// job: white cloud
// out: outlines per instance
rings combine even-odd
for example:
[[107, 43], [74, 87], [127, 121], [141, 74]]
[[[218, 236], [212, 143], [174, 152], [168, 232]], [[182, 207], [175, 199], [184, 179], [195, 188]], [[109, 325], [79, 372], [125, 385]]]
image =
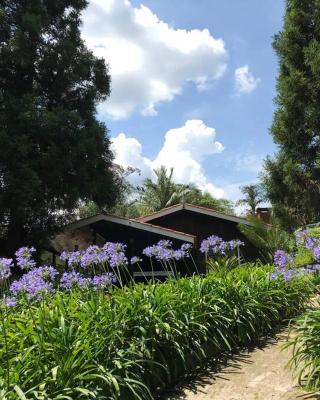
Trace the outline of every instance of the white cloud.
[[[220, 142], [215, 141], [216, 132], [214, 128], [207, 127], [202, 120], [188, 120], [182, 127], [170, 130], [166, 133], [163, 145], [155, 159], [151, 160], [143, 156], [142, 147], [138, 139], [126, 137], [125, 133], [120, 133], [116, 138], [112, 139], [112, 147], [116, 155], [115, 162], [125, 167], [129, 166], [141, 169], [141, 175], [140, 180], [149, 177], [154, 177], [153, 168], [159, 168], [162, 164], [168, 168], [174, 167], [174, 180], [178, 183], [194, 183], [200, 190], [207, 191], [217, 198], [223, 197], [224, 191], [213, 184], [206, 175], [201, 163], [209, 156], [222, 152], [224, 148]], [[134, 183], [137, 183], [137, 177], [134, 177]]]
[[255, 78], [251, 72], [250, 73], [248, 65], [244, 65], [244, 66], [237, 68], [234, 75], [236, 91], [239, 94], [249, 93], [256, 89], [257, 86], [261, 80], [259, 79], [261, 78]]
[[238, 156], [236, 159], [236, 166], [237, 170], [242, 171], [246, 171], [255, 173], [259, 173], [262, 168], [263, 161], [264, 157], [257, 155], [253, 154], [249, 154], [242, 157]]
[[205, 90], [212, 81], [221, 77], [225, 70], [227, 53], [222, 39], [215, 39], [207, 29], [200, 30], [196, 29], [191, 30], [175, 29], [159, 19], [150, 9], [142, 5], [137, 8], [133, 7], [129, 0], [91, 0], [88, 7], [83, 16], [83, 27], [82, 32], [87, 44], [97, 56], [105, 58], [109, 64], [112, 78], [112, 92], [108, 101], [100, 106], [99, 110], [110, 115], [115, 118], [125, 118], [137, 110], [144, 115], [157, 115], [156, 106], [161, 102], [171, 101], [174, 97], [182, 92], [185, 83], [192, 82], [200, 90]]

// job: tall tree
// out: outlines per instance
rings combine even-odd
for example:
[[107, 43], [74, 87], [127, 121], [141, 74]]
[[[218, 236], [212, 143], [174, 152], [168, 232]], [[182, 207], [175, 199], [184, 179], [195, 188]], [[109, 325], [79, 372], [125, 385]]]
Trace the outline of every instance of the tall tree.
[[263, 202], [263, 198], [261, 189], [259, 185], [255, 185], [251, 184], [253, 185], [245, 185], [239, 188], [244, 196], [244, 197], [237, 202], [237, 205], [242, 205], [246, 207], [247, 208], [247, 212], [253, 216], [255, 216], [257, 206]]
[[274, 140], [278, 147], [278, 151], [274, 158], [267, 158], [262, 179], [268, 197], [272, 203], [275, 215], [280, 219], [283, 225], [292, 228], [320, 220], [320, 214], [320, 109], [319, 105], [320, 101], [320, 0], [287, 0], [283, 31], [275, 36], [273, 45], [279, 59], [280, 71], [277, 84], [276, 110], [271, 131]]
[[8, 252], [25, 243], [37, 242], [71, 212], [80, 199], [94, 200], [98, 204], [114, 204], [117, 194], [117, 183], [111, 168], [112, 157], [106, 126], [96, 120], [96, 106], [98, 102], [107, 98], [110, 91], [110, 79], [105, 61], [97, 58], [86, 47], [80, 35], [80, 15], [87, 4], [87, 0], [0, 0], [0, 218], [2, 241], [1, 248]]
[[188, 203], [204, 207], [213, 209], [217, 211], [223, 212], [227, 214], [234, 214], [234, 210], [232, 201], [225, 199], [218, 199], [213, 196], [208, 192], [203, 192], [197, 188], [191, 187], [189, 193], [186, 195], [185, 200]]
[[133, 205], [135, 212], [143, 215], [150, 212], [157, 211], [165, 207], [171, 206], [180, 203], [189, 203], [218, 210], [223, 212], [232, 213], [233, 211], [232, 202], [225, 199], [216, 199], [208, 193], [202, 193], [194, 184], [178, 184], [173, 181], [173, 167], [168, 171], [163, 165], [158, 169], [154, 170], [156, 177], [156, 181], [152, 181], [151, 179], [146, 179], [140, 191], [140, 198], [137, 204]]
[[171, 168], [169, 172], [163, 165], [159, 168], [154, 170], [156, 177], [156, 181], [154, 181], [149, 178], [145, 179], [142, 186], [139, 191], [140, 193], [140, 204], [142, 212], [146, 213], [156, 211], [180, 202], [187, 189], [184, 187], [176, 185], [173, 179], [173, 168]]

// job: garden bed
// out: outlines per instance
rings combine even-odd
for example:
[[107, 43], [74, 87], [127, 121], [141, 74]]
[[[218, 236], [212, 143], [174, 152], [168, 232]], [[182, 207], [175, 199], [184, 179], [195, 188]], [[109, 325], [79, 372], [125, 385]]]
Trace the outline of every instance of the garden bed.
[[281, 277], [270, 281], [270, 267], [259, 267], [252, 265], [244, 265], [229, 272], [219, 271], [204, 277], [172, 279], [165, 283], [136, 284], [120, 289], [112, 289], [107, 292], [85, 288], [75, 288], [67, 292], [57, 291], [35, 302], [24, 301], [12, 308], [1, 306], [3, 328], [0, 340], [0, 395], [1, 399], [123, 399], [153, 399], [187, 372], [204, 362], [210, 356], [245, 345], [266, 334], [283, 321], [300, 312], [313, 289], [312, 278], [308, 276], [298, 276], [287, 282]]

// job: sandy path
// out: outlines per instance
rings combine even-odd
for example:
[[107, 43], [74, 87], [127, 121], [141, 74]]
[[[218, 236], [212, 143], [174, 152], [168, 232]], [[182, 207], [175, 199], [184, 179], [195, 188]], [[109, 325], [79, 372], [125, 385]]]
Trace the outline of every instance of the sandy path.
[[311, 400], [320, 399], [320, 395], [303, 392], [295, 384], [292, 379], [292, 376], [286, 365], [290, 357], [290, 350], [282, 350], [282, 346], [286, 340], [285, 335], [277, 336], [277, 339], [270, 341], [262, 347], [249, 352], [245, 352], [235, 356], [231, 360], [227, 360], [218, 367], [216, 362], [208, 366], [205, 373], [201, 372], [196, 375], [175, 390], [175, 394], [170, 394], [165, 397], [166, 400], [302, 400], [306, 399]]

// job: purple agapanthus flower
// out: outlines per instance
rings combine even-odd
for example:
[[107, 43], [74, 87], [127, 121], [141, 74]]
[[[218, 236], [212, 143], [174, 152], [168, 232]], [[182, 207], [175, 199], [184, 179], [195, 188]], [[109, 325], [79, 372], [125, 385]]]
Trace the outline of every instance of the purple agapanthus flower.
[[299, 272], [297, 270], [289, 269], [276, 269], [275, 272], [271, 273], [270, 275], [270, 279], [273, 280], [277, 279], [277, 278], [281, 277], [287, 282], [297, 275], [298, 275]]
[[234, 251], [236, 249], [245, 245], [244, 242], [238, 239], [234, 239], [227, 242], [227, 246], [230, 251]]
[[312, 251], [316, 260], [319, 261], [320, 259], [320, 245], [318, 245], [316, 246], [312, 249]]
[[72, 268], [79, 265], [81, 261], [81, 259], [83, 252], [78, 250], [78, 251], [69, 252], [65, 251], [60, 254], [60, 259], [63, 261], [68, 261], [68, 266]]
[[275, 265], [279, 268], [284, 268], [292, 261], [292, 257], [282, 250], [277, 250], [274, 255], [274, 261]]
[[165, 240], [161, 240], [156, 244], [155, 245], [146, 247], [143, 251], [143, 254], [147, 256], [148, 257], [154, 257], [159, 261], [169, 261], [173, 259], [174, 257], [174, 250], [171, 248], [172, 244], [170, 241]]
[[4, 295], [3, 300], [6, 306], [12, 308], [10, 307], [15, 307], [17, 304], [17, 299], [14, 297], [9, 297], [5, 296]]
[[15, 253], [17, 264], [21, 269], [26, 270], [31, 269], [36, 266], [36, 262], [32, 259], [32, 254], [37, 250], [33, 247], [20, 247]]
[[215, 235], [212, 235], [205, 239], [201, 242], [200, 249], [202, 253], [210, 254], [208, 253], [215, 254], [225, 254], [226, 250], [226, 242], [221, 238]]
[[79, 273], [74, 271], [70, 271], [72, 272], [64, 272], [60, 280], [60, 287], [64, 288], [65, 289], [70, 290], [74, 287], [78, 287], [82, 288], [85, 287], [89, 285], [89, 280]]
[[92, 285], [95, 290], [99, 290], [108, 288], [113, 284], [111, 283], [115, 283], [117, 280], [114, 274], [110, 273], [105, 273], [107, 274], [99, 275], [95, 276], [92, 280]]
[[200, 251], [208, 255], [225, 255], [229, 252], [233, 252], [235, 249], [241, 247], [239, 246], [244, 246], [244, 242], [238, 239], [234, 239], [229, 241], [224, 241], [221, 237], [214, 235], [213, 235], [205, 239], [201, 242]]
[[28, 299], [40, 298], [44, 293], [50, 292], [54, 292], [53, 284], [52, 284], [51, 280], [53, 280], [57, 273], [53, 267], [38, 267], [40, 268], [35, 268], [23, 275], [20, 279], [13, 282], [10, 287], [10, 291], [15, 297], [22, 293], [26, 294]]
[[310, 232], [307, 228], [306, 230], [298, 231], [297, 231], [295, 235], [296, 237], [296, 243], [298, 246], [301, 245], [310, 250], [314, 250], [315, 247], [319, 247], [320, 245], [320, 240], [319, 238], [315, 238], [311, 236], [310, 237]]
[[192, 246], [192, 244], [188, 243], [183, 243], [181, 246], [181, 250], [184, 252], [189, 252], [191, 250]]
[[0, 258], [0, 281], [6, 279], [10, 277], [11, 273], [11, 269], [13, 266], [13, 261], [12, 259], [4, 258]]
[[133, 256], [130, 261], [130, 264], [133, 265], [137, 263], [142, 262], [142, 259], [136, 256]]
[[83, 253], [81, 257], [81, 267], [84, 268], [94, 265], [97, 265], [101, 263], [103, 250], [99, 247], [95, 245], [92, 245], [87, 248]]
[[156, 245], [146, 247], [143, 251], [143, 254], [149, 258], [154, 257], [156, 260], [164, 262], [170, 262], [174, 260], [178, 261], [186, 257], [190, 257], [190, 250], [193, 245], [186, 243], [182, 244], [181, 248], [176, 250], [172, 248], [173, 244], [170, 240], [160, 240]]
[[106, 258], [109, 264], [112, 268], [116, 267], [120, 267], [124, 266], [128, 264], [128, 260], [125, 253], [126, 249], [126, 245], [125, 245], [121, 243], [117, 243], [107, 242], [102, 248], [106, 256]]
[[185, 252], [181, 249], [180, 249], [173, 251], [173, 256], [176, 261], [178, 261], [182, 259], [187, 256]]
[[154, 250], [153, 246], [149, 246], [145, 248], [142, 253], [146, 256], [148, 257], [152, 257], [154, 254], [153, 255], [154, 251]]

